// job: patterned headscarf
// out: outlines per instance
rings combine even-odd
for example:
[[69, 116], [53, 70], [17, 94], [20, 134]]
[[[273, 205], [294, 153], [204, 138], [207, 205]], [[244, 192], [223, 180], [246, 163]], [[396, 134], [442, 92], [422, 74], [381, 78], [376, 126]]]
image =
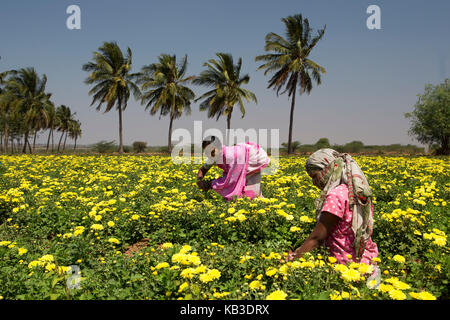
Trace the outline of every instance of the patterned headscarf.
[[342, 154], [332, 149], [325, 148], [314, 152], [308, 159], [305, 166], [308, 173], [311, 176], [313, 172], [319, 170], [319, 171], [312, 183], [322, 190], [320, 196], [315, 201], [316, 212], [318, 219], [327, 195], [336, 187], [341, 184], [346, 184], [348, 188], [349, 209], [353, 212], [352, 227], [355, 237], [354, 245], [357, 259], [362, 257], [366, 244], [372, 233], [373, 224], [372, 209], [372, 193], [370, 187], [364, 174], [358, 165], [349, 154], [344, 153]]

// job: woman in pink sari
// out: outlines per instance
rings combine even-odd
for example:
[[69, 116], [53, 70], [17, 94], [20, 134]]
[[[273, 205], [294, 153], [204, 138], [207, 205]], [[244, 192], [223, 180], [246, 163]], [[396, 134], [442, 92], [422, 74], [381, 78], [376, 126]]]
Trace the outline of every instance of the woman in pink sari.
[[[236, 197], [248, 197], [252, 199], [256, 197], [262, 197], [260, 182], [261, 182], [261, 169], [267, 166], [270, 160], [266, 152], [259, 145], [250, 142], [242, 143], [232, 146], [221, 146], [220, 142], [216, 137], [212, 137], [203, 141], [202, 147], [208, 157], [204, 165], [199, 169], [197, 177], [197, 184], [201, 190], [206, 190], [213, 189], [227, 200], [231, 200]], [[203, 181], [203, 179], [207, 172], [215, 164], [223, 170], [223, 176], [210, 182]]]

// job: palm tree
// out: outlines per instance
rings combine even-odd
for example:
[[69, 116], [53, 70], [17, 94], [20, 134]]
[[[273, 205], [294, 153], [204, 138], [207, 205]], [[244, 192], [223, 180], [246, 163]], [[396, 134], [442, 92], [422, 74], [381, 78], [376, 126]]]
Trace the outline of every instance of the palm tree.
[[[71, 112], [70, 108], [64, 105], [60, 105], [56, 110], [57, 124], [57, 131], [61, 131], [61, 135], [59, 140], [58, 147], [57, 151], [60, 151], [61, 141], [65, 134], [67, 140], [67, 132], [69, 131], [71, 123], [75, 119], [73, 118], [74, 114], [74, 113]], [[65, 145], [65, 140], [64, 142], [64, 147]]]
[[10, 92], [14, 97], [20, 115], [22, 119], [21, 126], [24, 133], [24, 143], [22, 152], [25, 154], [27, 143], [31, 154], [31, 147], [28, 138], [31, 131], [36, 129], [36, 122], [47, 122], [46, 106], [52, 103], [50, 100], [51, 94], [45, 93], [45, 89], [47, 78], [45, 74], [40, 78], [37, 74], [34, 68], [23, 68], [17, 71], [11, 71], [11, 75], [8, 80], [6, 86], [6, 90]]
[[116, 42], [105, 42], [99, 49], [99, 52], [94, 52], [93, 57], [93, 61], [86, 64], [82, 67], [84, 71], [91, 72], [89, 76], [85, 81], [86, 84], [94, 84], [94, 87], [88, 93], [94, 96], [91, 105], [98, 103], [96, 110], [100, 110], [103, 103], [107, 103], [104, 113], [109, 112], [115, 105], [119, 115], [119, 152], [123, 154], [122, 114], [127, 106], [131, 91], [137, 100], [140, 96], [140, 92], [139, 87], [135, 84], [134, 80], [138, 74], [130, 74], [132, 62], [132, 52], [129, 47], [125, 57]]
[[55, 107], [53, 103], [51, 103], [47, 108], [48, 123], [47, 128], [49, 131], [49, 133], [46, 147], [46, 151], [48, 151], [50, 142], [50, 137], [52, 140], [52, 152], [53, 150], [53, 133], [55, 128], [57, 124], [57, 119]]
[[81, 137], [82, 132], [81, 127], [81, 123], [79, 120], [75, 120], [70, 123], [68, 134], [69, 132], [69, 137], [75, 141], [74, 144], [74, 151], [76, 148], [76, 143], [78, 138]]
[[286, 39], [274, 33], [267, 34], [265, 40], [265, 51], [272, 52], [268, 54], [262, 55], [256, 57], [255, 61], [266, 61], [258, 69], [265, 69], [265, 75], [269, 72], [276, 72], [269, 81], [268, 88], [276, 89], [277, 96], [284, 85], [285, 89], [282, 93], [288, 92], [288, 96], [291, 97], [291, 104], [288, 147], [288, 153], [292, 153], [292, 132], [296, 90], [298, 85], [300, 91], [300, 95], [307, 91], [308, 95], [312, 89], [313, 79], [319, 86], [321, 82], [321, 73], [325, 74], [325, 69], [321, 66], [308, 58], [312, 50], [324, 34], [326, 26], [322, 29], [317, 31], [317, 35], [312, 36], [312, 31], [307, 18], [303, 19], [301, 14], [282, 18], [286, 28]]
[[223, 115], [227, 117], [227, 129], [230, 129], [231, 116], [235, 105], [239, 104], [241, 113], [243, 119], [245, 112], [243, 98], [247, 101], [251, 100], [257, 103], [256, 95], [248, 90], [240, 87], [249, 82], [250, 78], [247, 74], [242, 76], [241, 75], [242, 58], [239, 58], [238, 63], [234, 64], [232, 55], [225, 53], [217, 53], [218, 60], [211, 59], [203, 65], [208, 69], [201, 72], [200, 76], [194, 80], [194, 84], [207, 86], [213, 89], [205, 93], [194, 101], [205, 99], [200, 105], [200, 111], [208, 111], [208, 118], [216, 117], [216, 121]]
[[161, 54], [158, 58], [159, 62], [144, 66], [141, 71], [138, 82], [141, 86], [143, 92], [142, 97], [142, 104], [146, 104], [145, 109], [151, 108], [149, 112], [153, 115], [159, 112], [161, 116], [169, 115], [170, 118], [168, 140], [168, 150], [171, 151], [172, 147], [171, 141], [173, 120], [180, 117], [183, 113], [190, 114], [191, 110], [190, 105], [195, 96], [194, 92], [185, 85], [192, 81], [195, 77], [191, 76], [185, 76], [187, 67], [187, 54], [181, 62], [177, 65], [176, 55]]
[[4, 90], [0, 95], [0, 117], [2, 128], [2, 137], [3, 139], [2, 144], [3, 150], [6, 154], [8, 146], [8, 139], [10, 131], [10, 123], [15, 119], [17, 112], [17, 106], [18, 100], [8, 91]]

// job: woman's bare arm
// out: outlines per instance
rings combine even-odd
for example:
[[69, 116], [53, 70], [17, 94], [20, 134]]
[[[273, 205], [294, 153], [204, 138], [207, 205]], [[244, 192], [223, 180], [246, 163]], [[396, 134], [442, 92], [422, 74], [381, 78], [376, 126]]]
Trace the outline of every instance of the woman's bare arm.
[[304, 252], [308, 252], [320, 246], [326, 239], [340, 219], [340, 218], [328, 212], [322, 212], [318, 221], [314, 229], [310, 235], [299, 248], [298, 248], [287, 258], [300, 258]]

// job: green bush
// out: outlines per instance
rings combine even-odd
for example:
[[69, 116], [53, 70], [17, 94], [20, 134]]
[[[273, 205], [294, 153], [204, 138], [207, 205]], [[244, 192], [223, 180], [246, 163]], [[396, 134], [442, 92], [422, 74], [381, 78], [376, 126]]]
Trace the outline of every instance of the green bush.
[[132, 147], [133, 145], [133, 150], [137, 153], [139, 153], [144, 152], [147, 146], [147, 143], [142, 141], [134, 141]]
[[97, 152], [102, 153], [106, 153], [113, 152], [118, 150], [118, 146], [115, 143], [115, 141], [110, 141], [108, 142], [103, 140], [99, 142], [95, 144], [94, 143], [93, 149]]

